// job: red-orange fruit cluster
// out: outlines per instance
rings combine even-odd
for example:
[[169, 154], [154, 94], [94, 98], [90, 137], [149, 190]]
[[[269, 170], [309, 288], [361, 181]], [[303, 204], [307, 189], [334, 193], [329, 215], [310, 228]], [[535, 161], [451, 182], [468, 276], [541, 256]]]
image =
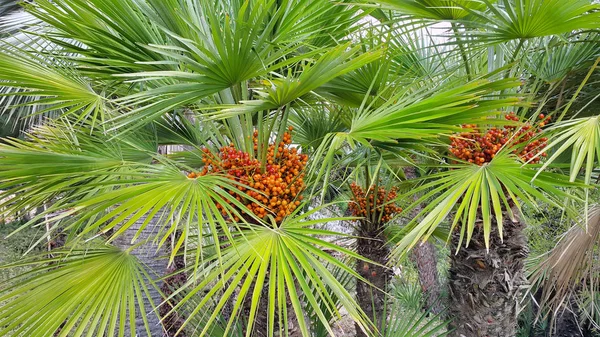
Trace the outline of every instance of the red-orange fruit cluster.
[[353, 194], [353, 202], [349, 203], [349, 208], [353, 215], [359, 217], [365, 217], [374, 213], [376, 219], [380, 219], [381, 223], [386, 223], [390, 221], [395, 214], [399, 213], [403, 210], [393, 202], [397, 196], [397, 190], [393, 187], [387, 192], [385, 188], [381, 187], [377, 190], [376, 200], [373, 191], [369, 191], [368, 196], [363, 189], [363, 188], [355, 183], [351, 183], [350, 187]]
[[[305, 187], [303, 172], [308, 160], [307, 155], [299, 153], [297, 148], [291, 146], [292, 140], [291, 133], [293, 129], [291, 125], [283, 135], [282, 140], [279, 144], [272, 143], [268, 146], [264, 168], [258, 159], [245, 152], [236, 149], [233, 144], [223, 147], [217, 155], [212, 154], [208, 149], [203, 148], [203, 157], [204, 167], [201, 172], [188, 174], [188, 179], [209, 174], [223, 174], [240, 183], [237, 188], [242, 192], [255, 199], [258, 203], [247, 198], [243, 198], [234, 191], [230, 191], [230, 194], [243, 204], [255, 215], [266, 220], [270, 213], [278, 224], [285, 216], [289, 215], [300, 205], [302, 198], [301, 194]], [[255, 154], [258, 149], [258, 132], [254, 131], [253, 139]], [[226, 211], [221, 205], [217, 205], [223, 215], [227, 215]], [[239, 221], [238, 217], [234, 217], [234, 221]], [[226, 202], [233, 205], [231, 201]]]
[[[463, 132], [451, 137], [450, 152], [456, 157], [461, 160], [480, 165], [491, 161], [502, 147], [507, 146], [513, 149], [513, 153], [517, 154], [522, 160], [537, 163], [548, 154], [539, 152], [546, 146], [547, 138], [534, 139], [540, 134], [542, 128], [549, 122], [550, 118], [540, 114], [540, 121], [535, 127], [528, 122], [517, 125], [506, 125], [500, 128], [494, 127], [488, 129], [485, 133], [479, 130], [476, 125], [470, 124], [461, 125], [465, 128], [473, 131]], [[511, 112], [504, 117], [508, 120], [518, 122], [519, 120], [518, 116]]]

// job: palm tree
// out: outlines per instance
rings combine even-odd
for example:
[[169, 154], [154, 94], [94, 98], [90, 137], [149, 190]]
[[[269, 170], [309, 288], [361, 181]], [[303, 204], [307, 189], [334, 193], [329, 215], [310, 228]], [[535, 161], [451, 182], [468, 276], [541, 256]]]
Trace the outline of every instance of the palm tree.
[[[555, 198], [564, 193], [561, 189], [549, 190], [542, 173], [533, 166], [522, 164], [532, 162], [529, 158], [521, 159], [509, 153], [516, 151], [505, 144], [493, 159], [488, 157], [482, 161], [448, 166], [451, 170], [426, 177], [424, 187], [418, 191], [428, 192], [419, 201], [434, 199], [421, 213], [423, 220], [416, 221], [395, 251], [400, 254], [423, 238], [430, 236], [448, 214], [452, 212], [451, 239], [456, 252], [452, 257], [450, 276], [451, 299], [450, 304], [455, 336], [513, 336], [516, 331], [516, 314], [521, 290], [525, 284], [524, 261], [527, 255], [526, 240], [522, 233], [525, 224], [520, 220], [519, 209], [522, 203], [534, 204], [543, 200], [558, 207], [564, 203]], [[385, 5], [403, 13], [430, 20], [451, 22], [452, 36], [462, 60], [465, 76], [470, 77], [500, 68], [505, 77], [517, 74], [528, 81], [520, 92], [539, 101], [541, 107], [567, 73], [576, 67], [576, 63], [561, 64], [560, 68], [532, 67], [536, 63], [564, 59], [558, 51], [556, 59], [535, 53], [534, 40], [546, 41], [548, 36], [573, 33], [579, 29], [596, 28], [594, 5], [585, 1], [510, 1], [486, 2], [402, 1], [393, 3], [380, 1]], [[582, 51], [589, 48], [593, 52], [576, 55], [587, 61], [594, 55], [594, 38], [590, 39], [574, 34], [571, 39], [582, 43]], [[534, 120], [541, 112], [521, 108], [519, 121]], [[567, 186], [569, 181], [556, 175], [553, 184]], [[559, 13], [562, 17], [559, 22], [546, 19]], [[554, 78], [544, 77], [541, 71], [553, 72]], [[562, 20], [568, 12], [568, 20]], [[576, 48], [568, 44], [564, 48]]]
[[[412, 181], [417, 198], [403, 212], [427, 202], [415, 219], [401, 230], [391, 257], [401, 257], [421, 240], [444, 234], [443, 219], [453, 211], [453, 242], [459, 253], [453, 256], [452, 288], [462, 287], [451, 297], [456, 335], [510, 335], [517, 321], [513, 299], [518, 297], [526, 242], [518, 218], [518, 206], [540, 200], [560, 208], [568, 194], [564, 189], [585, 186], [568, 177], [525, 164], [515, 151], [525, 144], [505, 147], [484, 165], [460, 161], [448, 153], [448, 136], [463, 131], [463, 123], [482, 129], [507, 122], [496, 118], [519, 105], [519, 123], [540, 115], [521, 102], [548, 97], [561, 82], [544, 85], [530, 65], [543, 60], [522, 55], [540, 55], [536, 42], [555, 35], [576, 45], [572, 31], [598, 28], [596, 6], [582, 0], [476, 1], [379, 1], [380, 5], [300, 0], [207, 1], [193, 0], [39, 0], [25, 6], [35, 18], [36, 40], [42, 50], [4, 40], [0, 52], [0, 79], [8, 96], [18, 98], [18, 110], [27, 116], [34, 112], [49, 117], [28, 131], [25, 140], [7, 139], [0, 147], [0, 184], [3, 210], [8, 213], [32, 209], [51, 200], [47, 213], [62, 213], [41, 223], [69, 235], [67, 246], [50, 269], [47, 257], [26, 260], [35, 270], [18, 277], [0, 293], [0, 335], [48, 336], [64, 321], [60, 335], [120, 335], [141, 333], [134, 321], [137, 312], [148, 336], [153, 332], [146, 313], [158, 306], [149, 289], [158, 288], [157, 281], [131, 252], [137, 248], [173, 246], [165, 262], [184, 258], [187, 281], [169, 296], [180, 300], [171, 310], [186, 312], [182, 328], [194, 335], [232, 334], [236, 331], [288, 334], [287, 319], [294, 315], [303, 336], [309, 336], [314, 325], [333, 335], [330, 323], [344, 306], [363, 334], [375, 336], [385, 300], [372, 301], [386, 284], [364, 274], [364, 264], [385, 270], [386, 239], [378, 238], [380, 233], [398, 233], [389, 223], [367, 218], [358, 219], [363, 228], [376, 224], [375, 231], [358, 235], [377, 238], [377, 256], [365, 256], [321, 238], [339, 234], [313, 228], [316, 224], [340, 218], [309, 220], [320, 208], [309, 209], [306, 200], [324, 198], [335, 173], [350, 169], [364, 173], [365, 191], [383, 175], [392, 187], [401, 183], [400, 171], [420, 158], [435, 173]], [[308, 155], [290, 176], [279, 177], [283, 152]], [[374, 290], [363, 301], [355, 300], [342, 282], [347, 276]], [[130, 248], [115, 249], [113, 245], [130, 229], [137, 228]], [[191, 147], [172, 156], [156, 152], [159, 144]], [[449, 23], [447, 38], [438, 40], [435, 24]], [[290, 143], [289, 123], [302, 141], [300, 150]], [[304, 123], [300, 116], [320, 116], [331, 123]], [[268, 183], [287, 178], [298, 188]], [[491, 310], [508, 314], [505, 319], [487, 318]], [[331, 252], [347, 256], [354, 265], [333, 258]], [[250, 161], [251, 166], [232, 166], [239, 158]], [[498, 276], [508, 275], [514, 287], [507, 287]], [[485, 289], [480, 281], [486, 272], [492, 275]], [[154, 236], [141, 235], [155, 224]], [[175, 232], [181, 233], [177, 242], [169, 242]], [[43, 218], [43, 212], [24, 227]]]
[[[425, 297], [425, 306], [433, 313], [438, 314], [443, 312], [445, 305], [443, 297], [442, 299], [443, 286], [440, 281], [438, 273], [438, 261], [436, 245], [430, 240], [419, 243], [411, 250], [411, 257], [417, 268], [420, 284]], [[416, 167], [409, 167], [404, 168], [405, 178], [409, 181], [414, 181], [418, 179], [417, 171]], [[417, 217], [423, 206], [414, 207], [409, 216], [409, 221]], [[418, 201], [418, 197], [416, 194], [413, 198]]]
[[[307, 1], [284, 5], [268, 1], [255, 1], [249, 6], [236, 2], [218, 3], [165, 1], [118, 3], [120, 10], [114, 11], [115, 2], [99, 1], [94, 3], [38, 1], [27, 8], [49, 32], [42, 37], [53, 46], [50, 53], [19, 49], [12, 45], [3, 48], [2, 58], [10, 70], [2, 77], [14, 96], [23, 94], [16, 89], [37, 93], [28, 106], [48, 105], [42, 113], [58, 113], [58, 118], [30, 131], [26, 141], [9, 141], [7, 152], [19, 149], [33, 156], [18, 162], [41, 166], [35, 175], [44, 178], [44, 185], [58, 187], [30, 198], [36, 187], [19, 182], [20, 192], [6, 186], [6, 196], [16, 192], [18, 196], [3, 204], [9, 209], [30, 209], [45, 200], [55, 200], [51, 211], [64, 210], [60, 217], [49, 220], [54, 231], [61, 227], [72, 236], [71, 246], [79, 247], [102, 232], [112, 232], [106, 243], [116, 242], [137, 223], [136, 245], [126, 250], [125, 255], [138, 246], [154, 244], [161, 248], [172, 231], [179, 229], [183, 233], [169, 259], [181, 254], [190, 262], [190, 279], [175, 296], [187, 292], [182, 303], [207, 285], [220, 280], [198, 307], [214, 305], [216, 314], [231, 297], [235, 306], [230, 322], [236, 321], [241, 299], [250, 298], [250, 318], [255, 317], [260, 298], [245, 283], [257, 290], [268, 284], [269, 330], [282, 329], [280, 310], [293, 312], [299, 319], [303, 318], [299, 295], [311, 306], [324, 301], [326, 307], [316, 306], [319, 320], [325, 319], [322, 311], [339, 314], [328, 291], [315, 295], [305, 287], [329, 286], [358, 322], [365, 322], [350, 296], [321, 265], [320, 241], [302, 239], [313, 234], [304, 215], [276, 221], [281, 235], [272, 236], [273, 224], [267, 219], [247, 219], [253, 226], [232, 224], [232, 213], [248, 209], [226, 191], [239, 191], [231, 181], [217, 174], [191, 179], [181, 172], [201, 171], [199, 148], [216, 148], [233, 143], [252, 154], [252, 142], [245, 137], [260, 129], [258, 157], [264, 158], [271, 130], [282, 138], [288, 112], [299, 98], [311, 99], [313, 89], [378, 57], [377, 53], [357, 56], [357, 48], [348, 49], [345, 40], [362, 14], [349, 7]], [[45, 304], [65, 305], [60, 318], [69, 322], [60, 333], [95, 331], [99, 335], [116, 331], [123, 335], [128, 317], [140, 312], [148, 335], [153, 328], [146, 319], [145, 300], [156, 306], [148, 291], [155, 287], [152, 275], [140, 270], [135, 258], [128, 269], [118, 270], [122, 278], [118, 283], [111, 272], [96, 281], [108, 285], [99, 297], [111, 296], [127, 284], [136, 285], [127, 296], [129, 302], [88, 302], [89, 293], [56, 276], [55, 281], [69, 287], [70, 296], [48, 296]], [[183, 144], [195, 147], [174, 160], [155, 152], [158, 144]], [[22, 321], [22, 333], [43, 335], [57, 328], [48, 315], [46, 324], [32, 324]], [[208, 120], [194, 126], [184, 121], [177, 112], [182, 108]], [[144, 241], [142, 233], [154, 224], [154, 218], [162, 208], [169, 211], [158, 220], [155, 235]], [[98, 255], [100, 265], [109, 265], [117, 253], [110, 250]], [[207, 335], [218, 317], [212, 316], [200, 328]], [[88, 326], [76, 324], [83, 313], [93, 318]], [[230, 199], [236, 206], [225, 206], [225, 217], [215, 208]], [[323, 36], [313, 32], [324, 22], [331, 26]], [[12, 292], [5, 296], [23, 304], [28, 301]], [[223, 295], [220, 302], [206, 303], [216, 292]], [[44, 153], [55, 160], [41, 160], [35, 157]], [[75, 11], [80, 19], [63, 21]], [[281, 296], [291, 296], [292, 303], [278, 301]], [[67, 301], [87, 310], [67, 307]], [[301, 324], [302, 334], [307, 335], [307, 324]], [[295, 275], [301, 269], [309, 273], [305, 276]], [[86, 254], [74, 255], [85, 262]], [[132, 336], [138, 330], [130, 323]], [[265, 283], [266, 272], [273, 281]], [[272, 239], [273, 245], [262, 245]]]
[[[597, 275], [595, 264], [596, 246], [598, 242], [598, 205], [596, 191], [586, 191], [583, 212], [572, 221], [565, 221], [569, 229], [561, 236], [553, 249], [545, 254], [533, 257], [532, 262], [536, 264], [531, 270], [533, 287], [532, 291], [539, 294], [540, 315], [551, 315], [551, 330], [561, 330], [558, 321], [572, 315], [578, 321], [595, 320], [594, 314], [595, 308], [592, 294]], [[563, 103], [556, 106], [562, 120], [551, 128], [551, 139], [546, 149], [553, 150], [553, 154], [544, 165], [544, 169], [557, 162], [566, 162], [570, 173], [570, 179], [574, 180], [580, 177], [588, 184], [598, 183], [594, 172], [597, 166], [598, 131], [597, 116], [593, 106], [595, 98], [600, 91], [594, 79], [598, 77], [597, 66], [600, 61], [596, 58], [590, 69], [579, 67], [572, 68], [568, 76], [576, 80], [562, 82], [561, 91], [556, 100]], [[571, 54], [565, 53], [564, 60], [577, 59], [585, 55], [585, 50], [578, 48]], [[592, 96], [585, 104], [578, 103], [577, 98], [583, 96]], [[598, 45], [596, 40], [595, 52], [592, 56], [597, 56]], [[574, 113], [568, 113], [571, 108]], [[585, 64], [593, 63], [588, 60]]]

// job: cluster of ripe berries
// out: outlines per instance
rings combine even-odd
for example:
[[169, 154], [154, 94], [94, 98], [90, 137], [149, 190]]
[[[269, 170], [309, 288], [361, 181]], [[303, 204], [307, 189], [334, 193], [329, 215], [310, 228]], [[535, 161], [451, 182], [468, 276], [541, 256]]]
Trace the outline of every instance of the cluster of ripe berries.
[[[292, 139], [291, 133], [293, 129], [291, 125], [283, 135], [282, 140], [279, 144], [270, 143], [268, 147], [265, 166], [256, 158], [245, 152], [236, 149], [233, 144], [223, 147], [216, 156], [204, 147], [202, 160], [205, 167], [198, 173], [189, 173], [187, 177], [191, 179], [209, 174], [223, 174], [240, 183], [237, 188], [242, 192], [255, 199], [258, 203], [242, 197], [233, 191], [229, 193], [243, 204], [255, 215], [266, 220], [269, 214], [273, 216], [276, 222], [280, 223], [284, 217], [290, 214], [300, 205], [302, 198], [301, 193], [305, 188], [303, 171], [308, 161], [307, 155], [299, 153], [297, 148], [291, 147]], [[253, 139], [255, 154], [258, 149], [258, 132], [254, 131]], [[216, 205], [224, 215], [228, 215], [226, 211], [220, 204]], [[234, 221], [239, 221], [238, 217], [234, 216]], [[226, 202], [233, 205], [231, 201]]]
[[[541, 120], [536, 127], [527, 122], [520, 125], [506, 125], [501, 128], [492, 127], [484, 133], [477, 128], [476, 125], [468, 124], [462, 125], [463, 128], [473, 130], [468, 132], [463, 132], [451, 137], [450, 152], [456, 157], [461, 160], [480, 165], [491, 161], [499, 150], [506, 145], [513, 149], [513, 153], [518, 155], [522, 160], [534, 163], [538, 163], [542, 157], [546, 157], [547, 153], [542, 153], [538, 156], [539, 152], [546, 146], [547, 138], [533, 139], [540, 133], [542, 128], [550, 121], [550, 117], [545, 117], [542, 113], [538, 116]], [[519, 120], [518, 116], [511, 112], [504, 117], [508, 120], [518, 122]]]
[[353, 194], [353, 202], [349, 203], [349, 208], [353, 215], [357, 217], [365, 217], [374, 215], [382, 223], [386, 223], [390, 221], [395, 214], [399, 213], [403, 210], [393, 202], [397, 196], [397, 191], [395, 187], [391, 188], [388, 192], [385, 188], [381, 187], [377, 190], [376, 197], [374, 197], [375, 192], [370, 189], [366, 194], [363, 188], [355, 183], [351, 183], [350, 187]]

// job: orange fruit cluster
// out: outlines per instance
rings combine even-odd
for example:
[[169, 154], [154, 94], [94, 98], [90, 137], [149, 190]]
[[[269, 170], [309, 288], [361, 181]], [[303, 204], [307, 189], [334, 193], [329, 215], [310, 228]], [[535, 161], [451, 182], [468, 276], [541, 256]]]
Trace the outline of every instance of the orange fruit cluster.
[[[541, 131], [541, 127], [545, 126], [549, 122], [550, 118], [540, 114], [541, 121], [536, 127], [527, 122], [520, 125], [506, 125], [500, 128], [494, 127], [489, 129], [484, 133], [478, 129], [475, 124], [466, 124], [461, 126], [465, 129], [470, 129], [474, 131], [462, 132], [457, 135], [450, 137], [451, 142], [449, 151], [456, 157], [461, 160], [480, 165], [491, 161], [499, 150], [504, 146], [508, 146], [514, 148], [513, 153], [517, 154], [522, 160], [527, 161], [531, 160], [531, 163], [538, 163], [542, 157], [546, 157], [547, 153], [541, 153], [539, 157], [535, 157], [546, 145], [547, 139], [545, 137], [533, 140]], [[518, 122], [519, 120], [518, 116], [511, 112], [504, 117], [508, 120]]]
[[[395, 214], [399, 213], [403, 210], [391, 201], [397, 198], [397, 189], [394, 187], [387, 191], [382, 187], [378, 188], [376, 200], [373, 191], [369, 191], [368, 196], [365, 192], [363, 188], [355, 183], [351, 183], [350, 187], [353, 194], [353, 202], [349, 203], [349, 208], [353, 215], [359, 217], [365, 217], [368, 215], [375, 213], [375, 218], [380, 219], [381, 223], [386, 223], [390, 221]], [[367, 205], [370, 212], [370, 214], [367, 211]]]
[[[255, 215], [266, 220], [269, 214], [273, 216], [276, 222], [280, 223], [284, 217], [290, 214], [300, 205], [302, 198], [301, 194], [305, 187], [303, 172], [308, 160], [308, 155], [299, 153], [297, 148], [291, 146], [292, 140], [291, 133], [293, 129], [291, 125], [283, 135], [282, 140], [279, 144], [272, 143], [268, 146], [264, 168], [258, 159], [245, 152], [236, 149], [233, 144], [221, 148], [217, 155], [212, 154], [208, 149], [203, 148], [203, 158], [204, 168], [198, 173], [193, 172], [187, 175], [190, 179], [209, 174], [224, 174], [231, 179], [241, 183], [237, 188], [242, 192], [255, 199], [258, 203], [248, 198], [244, 198], [233, 191], [229, 193], [243, 204]], [[258, 148], [258, 132], [254, 130], [253, 141], [255, 152]], [[226, 211], [221, 205], [217, 205], [223, 215], [227, 215]], [[236, 215], [234, 221], [239, 221]], [[231, 201], [226, 202], [233, 205]]]

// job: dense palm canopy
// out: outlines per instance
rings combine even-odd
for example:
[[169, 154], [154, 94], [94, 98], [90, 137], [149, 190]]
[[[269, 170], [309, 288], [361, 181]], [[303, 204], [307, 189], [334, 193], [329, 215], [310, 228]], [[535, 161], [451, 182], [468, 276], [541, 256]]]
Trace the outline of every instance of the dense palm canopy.
[[[66, 237], [65, 247], [3, 267], [28, 266], [28, 271], [9, 280], [0, 289], [0, 336], [126, 336], [153, 332], [148, 315], [176, 299], [168, 311], [186, 313], [177, 333], [203, 336], [251, 334], [261, 329], [269, 336], [288, 334], [292, 320], [302, 336], [335, 335], [332, 323], [346, 313], [367, 336], [433, 336], [451, 333], [424, 315], [412, 314], [415, 324], [401, 321], [393, 307], [382, 325], [355, 297], [349, 285], [373, 282], [355, 266], [393, 264], [426, 239], [451, 240], [456, 251], [479, 245], [488, 251], [504, 239], [508, 219], [516, 223], [523, 208], [555, 207], [573, 219], [591, 207], [600, 147], [596, 98], [600, 96], [597, 67], [600, 53], [600, 5], [587, 0], [537, 0], [459, 1], [431, 0], [371, 1], [287, 0], [38, 0], [18, 7], [0, 1], [0, 112], [6, 125], [0, 147], [0, 206], [5, 217], [33, 214], [18, 230], [34, 227], [45, 229], [31, 248], [58, 237]], [[342, 242], [358, 238], [323, 228], [323, 224], [340, 220], [362, 224], [378, 221], [345, 216], [316, 217], [322, 210], [349, 203], [344, 196], [350, 182], [364, 182], [366, 191], [380, 184], [408, 189], [394, 201], [405, 208], [397, 220], [418, 209], [413, 219], [383, 223], [384, 244], [392, 248], [388, 260], [375, 261]], [[292, 194], [297, 207], [281, 215], [268, 211], [278, 190], [265, 190], [258, 180], [233, 179], [229, 171], [205, 170], [207, 152], [217, 156], [226, 146], [257, 160], [261, 177], [273, 172], [286, 130], [292, 130], [292, 149], [308, 156], [308, 162], [293, 179], [304, 179], [306, 187]], [[504, 126], [517, 129], [539, 120], [541, 115], [550, 115], [554, 122], [532, 138], [549, 138], [533, 157], [518, 156], [520, 148], [509, 141], [481, 165], [456, 158], [447, 150], [451, 136], [463, 132]], [[168, 276], [149, 271], [133, 250], [152, 243], [167, 264], [183, 258], [185, 280], [159, 302], [150, 296]], [[547, 283], [545, 292], [552, 293], [552, 262], [544, 262], [535, 274], [535, 285]], [[561, 274], [562, 289], [576, 290], [580, 274], [571, 279]], [[425, 175], [408, 180], [402, 169], [416, 165]], [[129, 248], [115, 248], [114, 243], [130, 232]], [[512, 124], [503, 118], [511, 110], [519, 117]], [[266, 215], [249, 210], [250, 203], [260, 205]], [[548, 158], [533, 164], [546, 151]], [[597, 210], [589, 214], [596, 223]]]

